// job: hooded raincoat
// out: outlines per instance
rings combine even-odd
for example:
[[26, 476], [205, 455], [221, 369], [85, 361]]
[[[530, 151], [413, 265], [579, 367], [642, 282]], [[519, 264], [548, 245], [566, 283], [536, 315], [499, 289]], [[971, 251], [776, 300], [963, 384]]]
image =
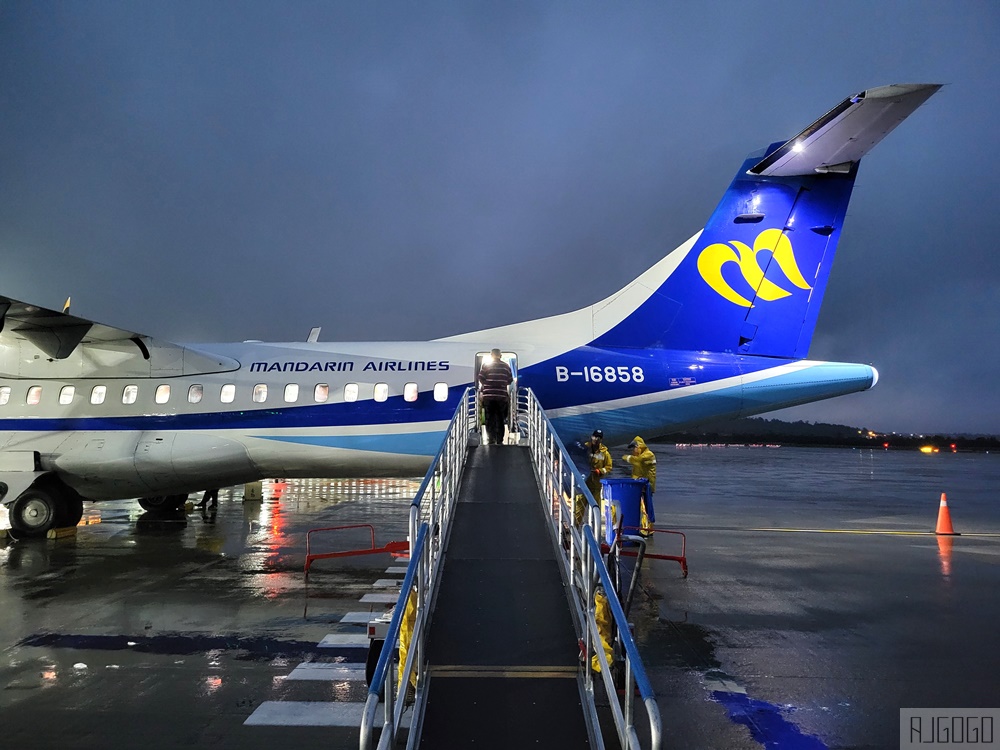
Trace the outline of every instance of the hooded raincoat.
[[647, 447], [642, 437], [636, 436], [633, 441], [640, 449], [638, 456], [631, 454], [624, 456], [623, 459], [631, 465], [632, 478], [637, 479], [646, 478], [649, 482], [651, 492], [655, 492], [656, 482], [656, 458], [652, 451]]
[[652, 533], [655, 520], [655, 512], [653, 508], [652, 495], [656, 486], [656, 457], [641, 437], [636, 436], [633, 441], [639, 449], [637, 456], [634, 452], [623, 457], [624, 460], [630, 464], [633, 479], [646, 479], [649, 483], [649, 497], [642, 501], [640, 514], [641, 532], [644, 536]]

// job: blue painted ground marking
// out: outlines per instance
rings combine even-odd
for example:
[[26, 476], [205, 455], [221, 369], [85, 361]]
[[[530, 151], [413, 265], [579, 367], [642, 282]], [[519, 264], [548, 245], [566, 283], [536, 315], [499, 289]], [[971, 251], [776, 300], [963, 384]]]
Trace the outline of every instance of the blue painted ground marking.
[[827, 746], [815, 736], [803, 734], [799, 728], [782, 716], [780, 708], [766, 702], [752, 699], [744, 693], [734, 692], [712, 691], [712, 699], [726, 707], [730, 720], [735, 723], [744, 725], [749, 729], [754, 739], [770, 750], [828, 750]]

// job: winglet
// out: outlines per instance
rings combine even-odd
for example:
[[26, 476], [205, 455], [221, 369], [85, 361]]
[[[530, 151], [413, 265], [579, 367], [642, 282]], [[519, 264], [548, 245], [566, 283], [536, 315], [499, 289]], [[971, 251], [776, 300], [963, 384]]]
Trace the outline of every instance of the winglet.
[[863, 156], [940, 88], [942, 84], [895, 84], [869, 89], [846, 99], [748, 170], [750, 174], [765, 176], [791, 176], [818, 173], [847, 173]]

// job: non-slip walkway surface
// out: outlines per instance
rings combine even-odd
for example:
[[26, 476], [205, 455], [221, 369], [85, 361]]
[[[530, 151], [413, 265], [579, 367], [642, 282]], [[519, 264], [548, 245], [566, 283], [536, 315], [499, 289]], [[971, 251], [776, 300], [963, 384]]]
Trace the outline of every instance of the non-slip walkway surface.
[[578, 647], [566, 594], [549, 535], [527, 448], [512, 446], [481, 446], [472, 448], [456, 510], [428, 640], [429, 688], [420, 748], [589, 747], [589, 741], [577, 683]]

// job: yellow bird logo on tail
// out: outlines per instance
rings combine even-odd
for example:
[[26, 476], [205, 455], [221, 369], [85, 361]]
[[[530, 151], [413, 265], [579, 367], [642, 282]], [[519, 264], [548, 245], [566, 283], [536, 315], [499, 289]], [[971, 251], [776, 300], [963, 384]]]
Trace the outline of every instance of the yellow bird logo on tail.
[[787, 236], [779, 229], [766, 229], [757, 236], [752, 249], [742, 242], [731, 240], [728, 244], [716, 243], [705, 247], [698, 257], [697, 266], [700, 275], [711, 288], [727, 300], [743, 307], [753, 307], [753, 303], [732, 288], [721, 275], [724, 265], [733, 261], [738, 265], [745, 280], [756, 292], [758, 299], [771, 302], [788, 296], [792, 293], [766, 279], [756, 257], [759, 252], [767, 250], [786, 277], [794, 286], [804, 290], [811, 289], [798, 268], [791, 243]]

